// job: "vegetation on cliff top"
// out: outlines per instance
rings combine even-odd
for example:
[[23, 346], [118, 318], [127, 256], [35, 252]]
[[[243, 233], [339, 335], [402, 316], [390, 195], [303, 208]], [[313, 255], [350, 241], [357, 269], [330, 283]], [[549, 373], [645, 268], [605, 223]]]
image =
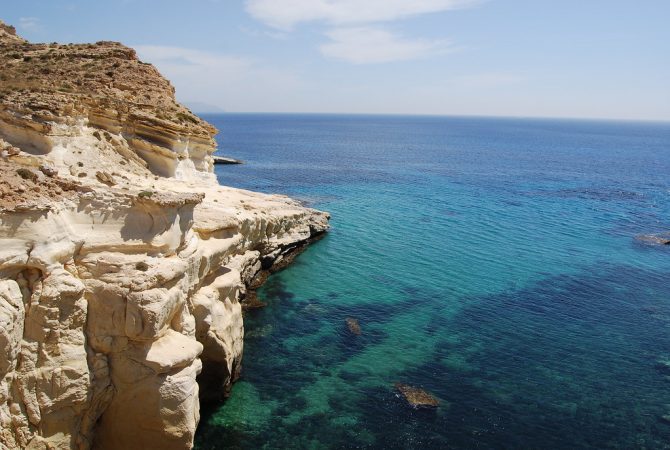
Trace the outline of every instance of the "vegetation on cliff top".
[[209, 137], [216, 133], [215, 129], [176, 101], [173, 86], [151, 65], [139, 60], [134, 50], [116, 42], [102, 41], [92, 44], [30, 43], [15, 35], [15, 30], [0, 21], [0, 109], [10, 109], [48, 120], [56, 120], [61, 116], [86, 116], [93, 107], [111, 110], [122, 116], [134, 116], [145, 121], [160, 122], [169, 127], [194, 135]]

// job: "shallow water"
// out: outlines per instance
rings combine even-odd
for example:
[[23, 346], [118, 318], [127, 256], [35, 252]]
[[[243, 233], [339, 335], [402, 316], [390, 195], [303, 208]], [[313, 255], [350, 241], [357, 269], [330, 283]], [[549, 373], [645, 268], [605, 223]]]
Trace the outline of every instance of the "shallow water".
[[[670, 248], [648, 246], [633, 239], [637, 234], [670, 231], [670, 124], [466, 118], [227, 114], [205, 117], [221, 130], [220, 146], [225, 154], [247, 161], [243, 166], [216, 166], [220, 183], [249, 189], [288, 194], [332, 213], [332, 232], [301, 255], [291, 267], [271, 277], [258, 294], [269, 306], [247, 315], [243, 374], [225, 405], [204, 410], [196, 441], [198, 449], [247, 448], [670, 448], [670, 425], [661, 418], [670, 412], [670, 370], [658, 362], [670, 356]], [[438, 410], [412, 410], [395, 394], [395, 381], [423, 387], [442, 401]], [[363, 334], [354, 337], [344, 323], [348, 316], [359, 320]]]

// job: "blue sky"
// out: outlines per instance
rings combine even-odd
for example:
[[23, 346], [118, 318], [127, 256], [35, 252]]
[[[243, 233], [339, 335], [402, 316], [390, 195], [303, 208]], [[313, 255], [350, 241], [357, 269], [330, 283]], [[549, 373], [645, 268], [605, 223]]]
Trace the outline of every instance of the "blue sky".
[[233, 112], [317, 112], [572, 117], [654, 120], [670, 120], [670, 0], [189, 0], [90, 0], [2, 0], [0, 19], [16, 26], [20, 34], [34, 42], [90, 42], [113, 39], [137, 48], [141, 58], [156, 65], [176, 86], [178, 99], [191, 104], [205, 104]]

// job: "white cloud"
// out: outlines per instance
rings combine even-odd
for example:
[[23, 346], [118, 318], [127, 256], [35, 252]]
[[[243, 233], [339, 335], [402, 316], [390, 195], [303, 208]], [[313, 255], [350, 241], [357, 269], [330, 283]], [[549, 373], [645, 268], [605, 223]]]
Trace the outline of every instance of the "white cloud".
[[447, 41], [403, 37], [381, 28], [376, 24], [395, 21], [414, 16], [439, 12], [472, 6], [487, 0], [246, 0], [246, 9], [251, 16], [271, 27], [286, 33], [290, 31], [298, 24], [312, 22], [323, 23], [330, 29], [324, 33], [331, 40], [321, 45], [319, 49], [324, 56], [356, 64], [366, 64], [415, 59], [445, 52], [451, 48]]
[[20, 30], [28, 32], [38, 32], [42, 30], [42, 26], [39, 18], [33, 17], [20, 17], [18, 26]]
[[408, 39], [394, 34], [384, 29], [371, 27], [352, 27], [350, 28], [338, 28], [325, 33], [332, 41], [318, 47], [324, 56], [342, 60], [356, 64], [368, 64], [407, 60], [421, 58], [438, 53], [443, 53], [451, 49], [448, 41], [440, 40]]
[[479, 0], [246, 0], [246, 9], [253, 17], [272, 27], [284, 30], [289, 30], [299, 23], [321, 21], [337, 25], [350, 25], [393, 21], [407, 17], [468, 7], [480, 2]]

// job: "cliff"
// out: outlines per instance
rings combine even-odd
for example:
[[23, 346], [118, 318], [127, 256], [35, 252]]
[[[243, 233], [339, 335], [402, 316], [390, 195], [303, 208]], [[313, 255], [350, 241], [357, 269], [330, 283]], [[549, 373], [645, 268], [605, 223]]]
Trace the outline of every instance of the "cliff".
[[260, 194], [219, 186], [213, 173], [214, 128], [175, 101], [173, 87], [150, 65], [140, 62], [133, 50], [113, 41], [73, 45], [31, 44], [16, 36], [14, 29], [0, 22], [0, 363], [0, 448], [190, 448], [198, 421], [200, 395], [223, 397], [240, 371], [244, 334], [241, 307], [247, 287], [262, 269], [285, 263], [291, 252], [328, 228], [328, 214], [306, 208], [284, 196]]

